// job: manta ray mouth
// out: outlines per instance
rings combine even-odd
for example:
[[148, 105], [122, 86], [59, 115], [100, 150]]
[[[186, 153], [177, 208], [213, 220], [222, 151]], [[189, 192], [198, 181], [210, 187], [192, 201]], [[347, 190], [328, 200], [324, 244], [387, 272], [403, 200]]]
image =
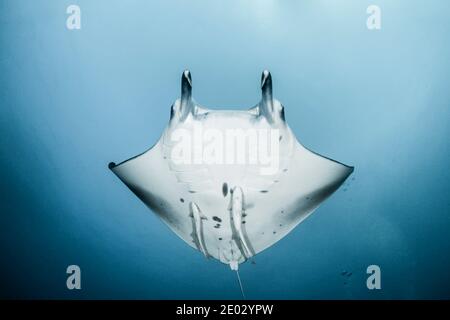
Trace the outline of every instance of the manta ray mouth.
[[[339, 188], [352, 172], [354, 168], [313, 152], [300, 144], [285, 120], [284, 106], [272, 95], [272, 77], [269, 71], [263, 71], [261, 78], [261, 101], [249, 110], [212, 110], [197, 104], [192, 96], [192, 76], [186, 69], [181, 77], [181, 96], [171, 107], [170, 120], [159, 141], [147, 151], [118, 164], [111, 162], [108, 166], [133, 193], [139, 198], [156, 214], [185, 242], [208, 258], [216, 259], [237, 271], [240, 264], [248, 260], [280, 240], [311, 214], [319, 205]], [[258, 140], [259, 132], [278, 132], [265, 146]], [[244, 134], [230, 137], [220, 136], [228, 130]], [[264, 163], [272, 164], [275, 170], [261, 171]], [[198, 133], [199, 126], [203, 131]]]

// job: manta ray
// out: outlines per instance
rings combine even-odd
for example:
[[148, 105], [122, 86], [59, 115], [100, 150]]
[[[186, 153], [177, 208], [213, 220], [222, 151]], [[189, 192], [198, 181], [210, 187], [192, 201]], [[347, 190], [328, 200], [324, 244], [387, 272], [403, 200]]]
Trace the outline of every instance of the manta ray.
[[[185, 70], [181, 79], [181, 98], [177, 99], [171, 107], [170, 120], [158, 142], [147, 151], [118, 164], [110, 163], [109, 167], [131, 191], [168, 225], [170, 229], [190, 246], [199, 251], [207, 258], [214, 258], [237, 271], [240, 264], [266, 249], [284, 237], [306, 218], [348, 178], [353, 168], [310, 151], [300, 144], [286, 122], [283, 105], [272, 96], [272, 75], [266, 70], [262, 73], [261, 84], [262, 97], [257, 105], [246, 110], [215, 110], [201, 106], [192, 98], [192, 80], [190, 72]], [[258, 155], [271, 153], [274, 157], [258, 161]], [[238, 136], [243, 134], [244, 140], [233, 144], [229, 140]], [[179, 147], [183, 139], [184, 145], [193, 146], [194, 151]], [[196, 145], [192, 142], [196, 136], [204, 143]], [[262, 141], [271, 141], [265, 149], [258, 139]], [[228, 130], [235, 135], [222, 134]]]

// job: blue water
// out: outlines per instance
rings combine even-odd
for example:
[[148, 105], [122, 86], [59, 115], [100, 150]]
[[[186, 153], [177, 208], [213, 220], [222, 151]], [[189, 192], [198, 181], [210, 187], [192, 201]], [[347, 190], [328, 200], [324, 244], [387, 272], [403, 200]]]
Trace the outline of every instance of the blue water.
[[[169, 118], [170, 104], [179, 96], [181, 72], [187, 67], [192, 71], [195, 99], [204, 106], [228, 108], [249, 108], [260, 100], [260, 73], [265, 67], [272, 71], [275, 96], [284, 103], [287, 121], [301, 142], [310, 149], [355, 167], [353, 176], [309, 218], [281, 241], [255, 257], [256, 264], [242, 264], [240, 273], [248, 299], [318, 299], [450, 298], [450, 176], [449, 172], [450, 100], [449, 1], [370, 0], [322, 1], [182, 1], [1, 0], [0, 5], [0, 237], [0, 298], [241, 298], [235, 274], [226, 266], [208, 259], [186, 245], [138, 200], [106, 166], [111, 161], [119, 162], [146, 150], [158, 139]], [[366, 9], [372, 3], [382, 7], [382, 30], [370, 31], [366, 28]], [[66, 266], [77, 263], [82, 270], [81, 291], [66, 289]], [[82, 30], [66, 29], [66, 6], [75, 3], [81, 7]], [[366, 268], [373, 263], [381, 267], [381, 290], [366, 289]], [[344, 270], [354, 273], [348, 278], [341, 275]]]

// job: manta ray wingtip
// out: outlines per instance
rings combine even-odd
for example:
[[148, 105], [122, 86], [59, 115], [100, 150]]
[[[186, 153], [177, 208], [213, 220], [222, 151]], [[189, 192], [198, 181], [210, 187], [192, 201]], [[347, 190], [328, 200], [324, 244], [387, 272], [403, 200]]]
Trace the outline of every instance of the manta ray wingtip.
[[108, 164], [108, 168], [111, 170], [117, 165], [113, 162], [111, 162]]
[[344, 168], [344, 170], [342, 174], [342, 181], [344, 181], [354, 172], [355, 168], [354, 166], [350, 166], [348, 165], [342, 164]]
[[350, 175], [354, 172], [355, 168], [355, 166], [348, 165], [341, 163], [346, 169], [348, 174], [349, 175]]

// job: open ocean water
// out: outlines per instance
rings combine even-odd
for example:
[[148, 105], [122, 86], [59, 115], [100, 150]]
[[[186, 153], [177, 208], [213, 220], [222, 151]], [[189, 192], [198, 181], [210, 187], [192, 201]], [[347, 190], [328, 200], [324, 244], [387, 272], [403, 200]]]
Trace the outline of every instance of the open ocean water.
[[[169, 120], [170, 106], [180, 93], [180, 75], [185, 68], [192, 72], [194, 97], [199, 103], [211, 107], [235, 109], [252, 107], [260, 100], [260, 72], [267, 68], [272, 72], [275, 96], [284, 104], [287, 121], [301, 143], [316, 152], [356, 167], [353, 175], [316, 212], [283, 239], [239, 268], [247, 299], [450, 299], [450, 148], [450, 41], [449, 1], [364, 0], [254, 1], [184, 1], [0, 0], [0, 298], [240, 299], [241, 295], [235, 274], [225, 265], [202, 256], [179, 239], [127, 189], [107, 167], [110, 161], [120, 162], [153, 146]], [[66, 289], [66, 266], [74, 264], [81, 267], [81, 290]], [[81, 30], [70, 30], [66, 28], [67, 7], [73, 3], [81, 8]], [[381, 30], [369, 30], [366, 25], [368, 6], [374, 4], [381, 9]], [[381, 290], [368, 290], [366, 268], [377, 264], [381, 270]]]

